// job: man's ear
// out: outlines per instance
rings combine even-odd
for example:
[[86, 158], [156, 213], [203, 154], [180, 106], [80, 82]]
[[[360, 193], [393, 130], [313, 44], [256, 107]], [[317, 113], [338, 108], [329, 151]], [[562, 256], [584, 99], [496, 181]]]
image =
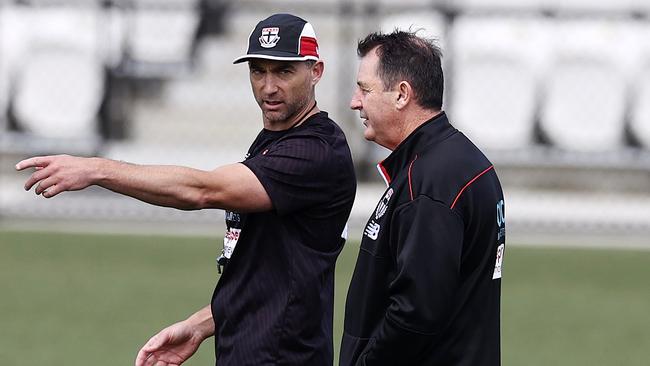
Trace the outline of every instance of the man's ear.
[[413, 96], [413, 90], [410, 84], [406, 81], [401, 81], [397, 86], [397, 90], [396, 109], [403, 109], [412, 100]]
[[324, 71], [324, 64], [323, 62], [319, 60], [313, 66], [311, 72], [312, 81], [312, 85], [316, 85], [318, 83], [322, 76]]

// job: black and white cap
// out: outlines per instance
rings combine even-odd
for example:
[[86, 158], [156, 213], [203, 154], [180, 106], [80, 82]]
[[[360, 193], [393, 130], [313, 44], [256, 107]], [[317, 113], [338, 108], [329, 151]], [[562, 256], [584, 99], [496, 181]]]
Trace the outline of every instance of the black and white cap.
[[247, 52], [246, 54], [235, 59], [233, 63], [240, 63], [254, 58], [284, 61], [296, 61], [319, 60], [318, 44], [314, 30], [311, 24], [299, 17], [289, 14], [275, 14], [259, 22], [253, 30], [249, 38]]

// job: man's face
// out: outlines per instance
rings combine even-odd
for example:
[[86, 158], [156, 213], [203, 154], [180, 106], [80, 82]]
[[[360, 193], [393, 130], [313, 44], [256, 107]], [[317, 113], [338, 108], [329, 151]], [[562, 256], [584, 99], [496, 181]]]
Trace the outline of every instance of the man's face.
[[397, 111], [395, 107], [395, 102], [399, 93], [395, 91], [384, 91], [384, 87], [382, 81], [377, 73], [379, 58], [376, 53], [376, 49], [370, 51], [361, 59], [358, 72], [357, 81], [357, 86], [350, 102], [350, 108], [359, 111], [365, 127], [364, 138], [392, 150], [396, 147], [399, 142], [396, 138], [396, 122], [395, 118]]
[[262, 111], [265, 123], [280, 124], [291, 121], [299, 115], [313, 97], [313, 87], [318, 80], [314, 78], [313, 69], [308, 63], [299, 61], [295, 62], [280, 61], [261, 59], [253, 59], [249, 61], [250, 79], [255, 98]]

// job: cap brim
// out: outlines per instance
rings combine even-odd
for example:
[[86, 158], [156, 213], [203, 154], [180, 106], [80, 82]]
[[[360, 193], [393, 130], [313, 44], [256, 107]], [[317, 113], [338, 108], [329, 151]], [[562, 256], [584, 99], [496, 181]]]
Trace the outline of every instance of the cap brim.
[[283, 55], [278, 53], [277, 55], [261, 54], [249, 54], [243, 55], [237, 58], [232, 63], [235, 64], [247, 61], [251, 59], [263, 59], [281, 61], [304, 61], [311, 60], [318, 61], [319, 59], [318, 57], [310, 55], [306, 56], [287, 55]]

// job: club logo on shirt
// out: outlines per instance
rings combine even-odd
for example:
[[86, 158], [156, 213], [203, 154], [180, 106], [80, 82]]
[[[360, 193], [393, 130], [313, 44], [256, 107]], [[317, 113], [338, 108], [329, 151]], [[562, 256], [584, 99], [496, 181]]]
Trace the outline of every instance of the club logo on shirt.
[[263, 28], [261, 32], [261, 36], [259, 38], [260, 45], [264, 48], [271, 48], [275, 47], [280, 39], [279, 34], [279, 27], [269, 27], [267, 28]]
[[377, 206], [375, 214], [375, 219], [378, 220], [386, 213], [388, 206], [389, 201], [393, 193], [393, 188], [389, 188], [388, 190]]
[[382, 226], [375, 221], [379, 220], [387, 211], [390, 199], [394, 192], [393, 188], [389, 188], [378, 204], [374, 215], [374, 219], [369, 222], [364, 231], [364, 234], [372, 240], [376, 240], [378, 237], [381, 227]]

